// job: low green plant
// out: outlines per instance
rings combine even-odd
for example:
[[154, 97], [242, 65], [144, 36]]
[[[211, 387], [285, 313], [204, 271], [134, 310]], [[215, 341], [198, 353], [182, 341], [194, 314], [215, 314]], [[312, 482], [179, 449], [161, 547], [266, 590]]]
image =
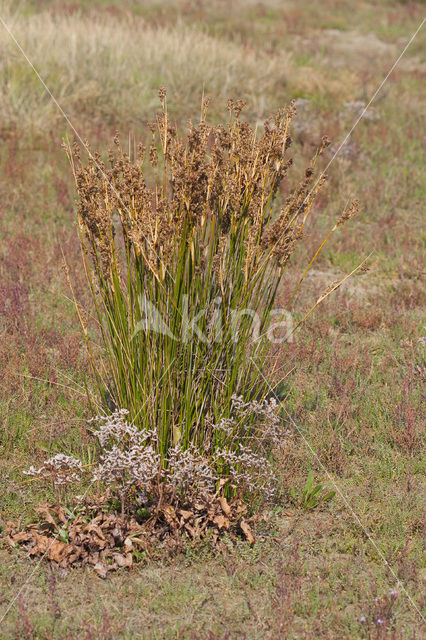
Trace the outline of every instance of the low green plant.
[[318, 484], [314, 486], [314, 471], [311, 469], [308, 474], [306, 482], [301, 494], [298, 496], [294, 487], [290, 487], [290, 495], [295, 505], [306, 510], [311, 510], [317, 507], [321, 504], [330, 500], [334, 497], [336, 492], [334, 490], [326, 492], [327, 485]]

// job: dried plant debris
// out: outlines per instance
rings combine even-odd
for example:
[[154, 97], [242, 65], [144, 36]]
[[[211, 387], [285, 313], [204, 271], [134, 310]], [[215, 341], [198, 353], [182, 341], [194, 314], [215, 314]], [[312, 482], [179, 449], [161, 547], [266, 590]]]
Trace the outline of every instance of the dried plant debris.
[[208, 534], [211, 545], [217, 548], [221, 536], [226, 533], [235, 542], [239, 537], [253, 544], [255, 539], [246, 514], [247, 507], [238, 497], [230, 501], [218, 494], [203, 494], [183, 503], [170, 488], [160, 496], [158, 503], [141, 515], [121, 517], [116, 513], [107, 510], [108, 501], [105, 497], [95, 502], [88, 501], [73, 512], [45, 503], [36, 509], [40, 521], [21, 528], [19, 523], [7, 522], [5, 528], [7, 544], [12, 548], [20, 547], [26, 549], [30, 557], [38, 557], [64, 568], [91, 566], [99, 577], [106, 578], [109, 572], [125, 567], [131, 568], [134, 563], [146, 557], [155, 557], [181, 551], [185, 542], [196, 543]]

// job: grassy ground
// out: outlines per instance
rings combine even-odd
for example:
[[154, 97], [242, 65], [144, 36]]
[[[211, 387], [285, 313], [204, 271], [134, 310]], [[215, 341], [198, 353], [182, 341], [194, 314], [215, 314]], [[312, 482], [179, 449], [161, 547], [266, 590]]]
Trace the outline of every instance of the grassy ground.
[[[252, 550], [243, 544], [215, 556], [206, 547], [163, 563], [150, 561], [131, 573], [121, 572], [104, 583], [87, 571], [51, 575], [48, 568], [0, 547], [0, 638], [356, 638], [421, 638], [421, 607], [425, 576], [421, 539], [424, 480], [421, 384], [425, 373], [424, 293], [421, 280], [424, 245], [421, 216], [423, 151], [421, 140], [425, 69], [423, 28], [391, 76], [378, 97], [329, 168], [329, 183], [312, 217], [302, 249], [296, 254], [281, 294], [283, 302], [325, 233], [353, 196], [361, 199], [361, 214], [327, 244], [293, 307], [297, 319], [329, 284], [369, 256], [369, 270], [353, 277], [313, 314], [291, 343], [277, 351], [273, 360], [286, 407], [297, 425], [279, 471], [283, 487], [302, 487], [311, 467], [318, 483], [332, 478], [341, 492], [333, 502], [309, 514], [287, 502], [271, 511]], [[156, 110], [156, 88], [168, 85], [171, 111], [179, 123], [196, 116], [203, 87], [212, 97], [211, 119], [219, 119], [228, 96], [245, 97], [247, 118], [255, 123], [295, 96], [300, 109], [294, 131], [296, 168], [305, 164], [324, 133], [334, 143], [327, 162], [356, 119], [360, 101], [366, 104], [421, 21], [422, 5], [411, 2], [289, 2], [155, 1], [28, 1], [2, 4], [2, 15], [80, 134], [103, 151], [115, 129], [138, 135]], [[81, 385], [88, 364], [61, 263], [64, 254], [72, 275], [76, 293], [84, 305], [85, 293], [74, 214], [72, 176], [60, 146], [62, 136], [73, 133], [4, 29], [0, 26], [0, 112], [1, 116], [0, 249], [0, 519], [30, 518], [33, 505], [48, 497], [43, 487], [27, 482], [21, 471], [58, 451], [89, 457], [92, 444], [84, 426], [89, 414]], [[20, 598], [13, 599], [25, 582]]]

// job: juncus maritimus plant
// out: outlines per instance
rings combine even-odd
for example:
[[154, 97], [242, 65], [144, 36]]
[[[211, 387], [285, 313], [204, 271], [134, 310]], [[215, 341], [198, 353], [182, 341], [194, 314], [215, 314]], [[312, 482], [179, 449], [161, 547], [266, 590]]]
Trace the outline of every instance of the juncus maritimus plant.
[[152, 140], [148, 150], [141, 144], [131, 153], [123, 152], [117, 135], [107, 164], [87, 146], [87, 161], [82, 160], [81, 149], [75, 144], [68, 152], [78, 191], [78, 216], [85, 267], [100, 329], [102, 351], [98, 349], [77, 306], [87, 342], [96, 385], [94, 395], [97, 412], [107, 412], [124, 407], [129, 413], [129, 421], [142, 434], [156, 434], [140, 443], [165, 468], [173, 466], [171, 452], [186, 452], [206, 458], [219, 476], [241, 468], [243, 456], [253, 467], [260, 464], [257, 454], [264, 458], [266, 438], [259, 433], [259, 416], [253, 402], [263, 407], [268, 387], [259, 375], [270, 347], [269, 334], [274, 301], [289, 258], [302, 237], [303, 227], [326, 176], [314, 177], [317, 160], [328, 143], [325, 138], [297, 188], [287, 194], [280, 208], [276, 203], [277, 192], [293, 160], [287, 156], [291, 141], [289, 127], [295, 111], [293, 104], [267, 119], [260, 134], [240, 118], [243, 102], [228, 101], [229, 118], [227, 124], [214, 126], [207, 123], [207, 100], [203, 100], [199, 124], [189, 124], [187, 135], [180, 135], [168, 116], [165, 88], [160, 90], [161, 113], [151, 125]]

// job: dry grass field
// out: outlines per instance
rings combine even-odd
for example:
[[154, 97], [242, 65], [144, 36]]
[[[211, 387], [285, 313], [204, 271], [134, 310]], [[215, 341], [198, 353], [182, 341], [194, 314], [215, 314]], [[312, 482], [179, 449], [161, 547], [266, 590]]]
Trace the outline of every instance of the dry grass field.
[[[325, 0], [321, 2], [284, 0], [74, 0], [0, 1], [0, 244], [0, 639], [130, 638], [246, 639], [359, 639], [403, 640], [423, 637], [425, 570], [423, 550], [424, 494], [424, 395], [426, 328], [424, 309], [424, 198], [425, 26], [419, 32], [340, 151], [340, 145], [425, 17], [422, 2]], [[354, 197], [360, 200], [360, 214], [331, 236], [292, 304], [293, 317], [300, 320], [329, 283], [342, 278], [368, 257], [367, 263], [317, 308], [289, 342], [275, 351], [276, 379], [288, 416], [289, 440], [278, 471], [283, 499], [268, 508], [265, 521], [258, 522], [256, 544], [226, 542], [216, 553], [206, 544], [164, 560], [147, 559], [129, 572], [122, 570], [103, 581], [87, 569], [55, 570], [7, 547], [1, 532], [7, 520], [31, 521], [35, 505], [52, 498], [48, 489], [22, 475], [25, 469], [60, 451], [89, 462], [94, 443], [86, 427], [90, 414], [83, 381], [90, 374], [88, 358], [62, 263], [65, 257], [80, 304], [89, 306], [76, 223], [74, 179], [61, 143], [76, 133], [103, 154], [118, 129], [123, 141], [143, 137], [158, 108], [157, 89], [167, 85], [170, 115], [180, 128], [198, 116], [202, 92], [211, 96], [209, 120], [220, 122], [229, 97], [246, 100], [245, 118], [257, 126], [275, 109], [296, 99], [297, 113], [292, 130], [295, 164], [285, 180], [294, 183], [325, 134], [333, 141], [322, 161], [330, 180], [316, 202], [297, 252], [293, 255], [279, 297], [284, 303], [325, 234]], [[333, 483], [336, 498], [310, 511], [291, 501], [290, 486], [300, 495], [311, 468], [317, 483]]]

